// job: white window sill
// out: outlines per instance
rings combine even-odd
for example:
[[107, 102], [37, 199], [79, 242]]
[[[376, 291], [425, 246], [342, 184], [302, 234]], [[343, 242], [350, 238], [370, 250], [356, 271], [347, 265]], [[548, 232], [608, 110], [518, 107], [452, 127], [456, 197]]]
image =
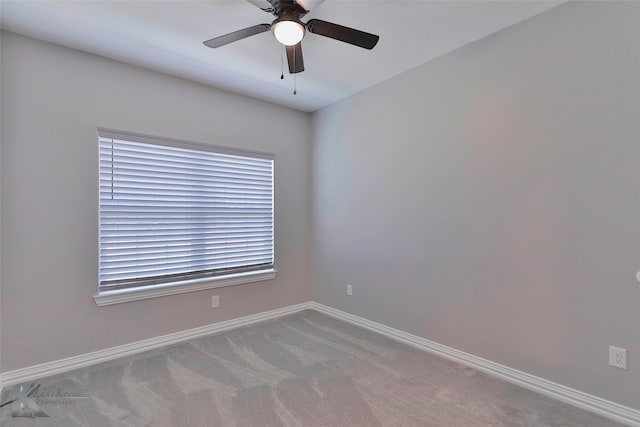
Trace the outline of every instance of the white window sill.
[[274, 279], [277, 273], [275, 269], [270, 269], [251, 272], [241, 273], [217, 277], [169, 283], [159, 285], [147, 286], [143, 288], [136, 288], [108, 291], [93, 296], [96, 305], [103, 306], [171, 295], [229, 286]]

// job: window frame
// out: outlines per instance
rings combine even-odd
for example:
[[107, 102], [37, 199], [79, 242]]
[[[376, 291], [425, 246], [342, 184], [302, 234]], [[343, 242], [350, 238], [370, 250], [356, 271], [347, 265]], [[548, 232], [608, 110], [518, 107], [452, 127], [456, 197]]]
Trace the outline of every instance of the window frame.
[[[271, 153], [241, 149], [164, 137], [98, 127], [97, 132], [98, 141], [100, 146], [100, 138], [107, 138], [142, 143], [210, 152], [238, 156], [268, 159], [274, 161], [272, 178], [273, 240], [273, 266], [262, 269], [224, 274], [216, 274], [206, 277], [183, 279], [161, 283], [108, 290], [100, 289], [100, 279], [97, 280], [97, 291], [93, 298], [97, 306], [101, 306], [191, 292], [215, 288], [275, 279], [277, 271], [275, 267], [275, 155]], [[100, 212], [100, 179], [98, 179], [98, 207]], [[98, 245], [98, 257], [100, 257], [100, 239]]]

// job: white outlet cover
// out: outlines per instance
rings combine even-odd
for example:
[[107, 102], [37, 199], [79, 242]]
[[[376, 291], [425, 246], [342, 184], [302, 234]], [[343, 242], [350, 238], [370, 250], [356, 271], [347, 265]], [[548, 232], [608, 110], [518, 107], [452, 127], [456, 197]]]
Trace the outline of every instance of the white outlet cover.
[[216, 308], [219, 307], [219, 296], [212, 296], [211, 301], [212, 308]]
[[627, 369], [627, 350], [619, 347], [609, 346], [609, 365], [621, 369]]
[[640, 272], [639, 270], [636, 274], [636, 279], [639, 283], [640, 281]]

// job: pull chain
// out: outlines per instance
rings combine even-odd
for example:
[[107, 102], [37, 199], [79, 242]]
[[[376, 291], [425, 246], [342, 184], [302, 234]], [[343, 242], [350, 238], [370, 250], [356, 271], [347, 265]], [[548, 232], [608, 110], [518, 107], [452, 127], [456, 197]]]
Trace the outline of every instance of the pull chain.
[[110, 182], [111, 186], [111, 190], [110, 199], [113, 200], [114, 198], [114, 141], [115, 140], [111, 139], [111, 171], [110, 169], [111, 178]]
[[284, 79], [284, 61], [285, 51], [285, 47], [286, 46], [282, 45], [281, 66], [281, 75], [280, 80]]
[[296, 46], [298, 45], [294, 45], [293, 50], [294, 76], [294, 86], [293, 95], [296, 95], [297, 93], [297, 78], [296, 59]]
[[[294, 73], [293, 71], [294, 84], [293, 95], [297, 95], [297, 91], [296, 60], [296, 47], [294, 44], [293, 49], [293, 67]], [[281, 74], [280, 79], [283, 80], [284, 78], [284, 59], [286, 52], [286, 50], [285, 45], [282, 45], [281, 68]]]

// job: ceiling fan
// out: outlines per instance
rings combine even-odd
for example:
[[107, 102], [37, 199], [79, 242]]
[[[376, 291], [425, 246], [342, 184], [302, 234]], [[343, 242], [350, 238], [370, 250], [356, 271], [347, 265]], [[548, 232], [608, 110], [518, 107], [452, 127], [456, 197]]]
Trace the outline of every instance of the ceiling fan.
[[380, 36], [318, 19], [312, 19], [305, 23], [299, 19], [309, 12], [312, 5], [316, 7], [326, 0], [247, 0], [264, 11], [275, 15], [276, 19], [269, 24], [259, 24], [207, 40], [203, 43], [210, 48], [217, 48], [248, 37], [271, 30], [276, 39], [285, 46], [289, 70], [292, 75], [304, 71], [304, 64], [303, 60], [301, 42], [307, 31], [311, 33], [327, 37], [367, 49], [372, 49], [378, 42]]

